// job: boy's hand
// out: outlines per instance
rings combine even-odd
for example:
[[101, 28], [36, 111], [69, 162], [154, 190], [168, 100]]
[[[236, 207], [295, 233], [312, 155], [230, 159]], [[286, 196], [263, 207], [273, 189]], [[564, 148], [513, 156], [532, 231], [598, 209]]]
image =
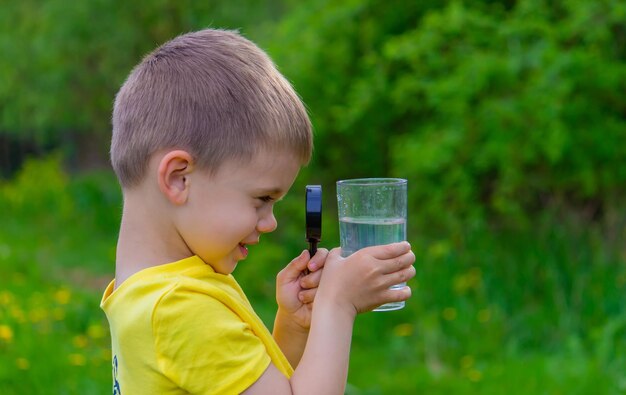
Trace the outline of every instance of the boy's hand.
[[415, 257], [408, 242], [400, 242], [391, 244], [364, 248], [345, 258], [341, 257], [340, 248], [335, 248], [328, 254], [321, 284], [318, 294], [318, 303], [344, 309], [349, 315], [354, 316], [358, 313], [369, 311], [385, 303], [404, 301], [412, 295], [409, 287], [390, 291], [390, 286], [408, 281], [415, 276], [416, 271], [413, 265]]
[[[320, 247], [312, 259], [309, 259], [309, 252], [305, 250], [288, 264], [277, 276], [276, 297], [279, 309], [279, 313], [290, 318], [300, 328], [307, 331], [310, 327], [311, 318], [313, 303], [320, 281], [324, 265], [329, 251]], [[309, 274], [305, 273], [308, 268]]]

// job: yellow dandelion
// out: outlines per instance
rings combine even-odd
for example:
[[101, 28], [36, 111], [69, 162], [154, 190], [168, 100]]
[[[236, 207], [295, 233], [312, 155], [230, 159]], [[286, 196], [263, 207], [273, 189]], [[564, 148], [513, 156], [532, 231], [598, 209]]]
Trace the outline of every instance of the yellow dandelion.
[[10, 310], [10, 314], [14, 319], [20, 323], [25, 323], [26, 321], [26, 317], [23, 311], [19, 307], [13, 306]]
[[12, 341], [14, 336], [13, 331], [11, 327], [7, 325], [0, 325], [0, 340], [2, 340], [8, 343]]
[[70, 291], [66, 288], [62, 288], [57, 291], [56, 291], [54, 295], [54, 300], [55, 298], [56, 302], [62, 305], [68, 304], [72, 296]]
[[0, 305], [8, 306], [9, 305], [13, 303], [14, 299], [14, 297], [12, 293], [8, 291], [0, 291]]
[[473, 369], [467, 372], [467, 376], [471, 382], [477, 382], [481, 380], [482, 378], [482, 374], [479, 370]]
[[106, 331], [101, 324], [99, 324], [93, 323], [95, 324], [90, 324], [87, 330], [87, 335], [93, 339], [99, 339], [105, 337], [107, 332]]
[[474, 366], [475, 361], [473, 356], [469, 355], [465, 355], [467, 356], [462, 357], [460, 362], [461, 364], [462, 369], [466, 370]]
[[455, 291], [457, 294], [461, 294], [465, 292], [469, 287], [468, 288], [468, 283], [465, 275], [457, 275], [453, 280], [453, 287]]
[[453, 287], [455, 291], [460, 294], [473, 290], [478, 289], [482, 282], [482, 273], [480, 268], [474, 267], [465, 273], [456, 276], [453, 281]]
[[25, 283], [26, 282], [26, 278], [23, 274], [17, 273], [16, 273], [12, 276], [13, 278], [13, 283], [17, 285], [21, 285]]
[[81, 354], [74, 353], [69, 355], [69, 361], [71, 365], [76, 366], [83, 366], [86, 364], [86, 360], [85, 356]]
[[482, 271], [480, 267], [472, 267], [469, 271], [468, 275], [473, 283], [480, 283], [482, 280]]
[[449, 307], [444, 309], [442, 315], [445, 320], [450, 321], [455, 320], [457, 316], [457, 311], [455, 308]]
[[59, 321], [63, 321], [65, 318], [65, 310], [61, 308], [57, 307], [52, 310], [52, 316], [54, 320]]
[[111, 351], [109, 348], [102, 348], [100, 351], [100, 356], [103, 361], [111, 361], [112, 358]]
[[16, 359], [16, 366], [21, 370], [28, 370], [30, 367], [30, 362], [25, 358], [21, 357]]
[[450, 253], [451, 247], [450, 243], [446, 240], [441, 240], [430, 245], [427, 251], [428, 256], [435, 259], [444, 257]]
[[413, 332], [413, 325], [408, 323], [404, 323], [398, 325], [394, 327], [393, 332], [394, 335], [398, 337], [406, 337], [410, 336]]
[[88, 340], [86, 336], [84, 335], [76, 335], [78, 336], [74, 336], [74, 338], [72, 340], [73, 345], [78, 348], [84, 348], [87, 346], [88, 342]]
[[488, 309], [483, 309], [478, 312], [477, 318], [480, 323], [487, 323], [491, 318], [491, 311]]
[[28, 313], [28, 317], [31, 322], [34, 323], [38, 323], [45, 320], [48, 316], [48, 314], [46, 310], [42, 308], [39, 307], [32, 310]]

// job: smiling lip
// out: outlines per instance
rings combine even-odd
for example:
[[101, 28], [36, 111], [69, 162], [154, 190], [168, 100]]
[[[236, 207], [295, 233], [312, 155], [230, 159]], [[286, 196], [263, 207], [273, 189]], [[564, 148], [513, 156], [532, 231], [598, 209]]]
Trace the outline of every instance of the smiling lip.
[[245, 244], [239, 244], [239, 249], [244, 259], [246, 258], [248, 254], [248, 250]]

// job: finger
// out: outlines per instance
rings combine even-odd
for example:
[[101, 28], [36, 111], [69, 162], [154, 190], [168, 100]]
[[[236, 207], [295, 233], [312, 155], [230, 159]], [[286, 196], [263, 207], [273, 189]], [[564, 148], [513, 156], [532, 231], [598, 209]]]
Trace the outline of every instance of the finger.
[[295, 258], [278, 274], [277, 278], [282, 282], [290, 282], [295, 281], [306, 268], [309, 261], [309, 254], [307, 250], [303, 250], [299, 256]]
[[327, 259], [333, 257], [341, 257], [341, 249], [340, 247], [336, 247], [329, 251], [327, 258]]
[[404, 254], [400, 256], [385, 260], [381, 264], [381, 272], [384, 274], [394, 273], [402, 270], [412, 265], [415, 261], [415, 254], [410, 250]]
[[369, 247], [359, 250], [363, 253], [371, 254], [370, 255], [377, 259], [384, 260], [393, 258], [398, 257], [410, 251], [411, 247], [409, 243], [405, 241], [401, 242], [383, 245]]
[[311, 273], [303, 277], [300, 281], [300, 286], [304, 289], [309, 289], [318, 287], [321, 279], [322, 274], [322, 270], [318, 270], [316, 271]]
[[410, 287], [406, 286], [396, 289], [389, 289], [383, 292], [382, 296], [383, 302], [382, 304], [405, 301], [411, 297], [412, 291]]
[[329, 253], [327, 249], [323, 248], [321, 248], [317, 250], [316, 254], [312, 257], [307, 266], [310, 271], [313, 272], [324, 266], [327, 257]]
[[306, 304], [311, 303], [314, 301], [317, 290], [317, 288], [312, 288], [314, 289], [310, 289], [304, 290], [299, 292], [298, 297], [301, 303]]
[[414, 277], [416, 273], [414, 266], [410, 266], [396, 272], [390, 274], [385, 277], [385, 282], [387, 286], [390, 286], [398, 284], [405, 283]]

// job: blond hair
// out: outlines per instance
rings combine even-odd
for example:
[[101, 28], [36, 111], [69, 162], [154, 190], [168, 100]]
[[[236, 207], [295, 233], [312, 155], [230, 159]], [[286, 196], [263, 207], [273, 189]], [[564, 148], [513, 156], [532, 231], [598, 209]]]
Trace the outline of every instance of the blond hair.
[[148, 55], [134, 68], [116, 96], [112, 120], [111, 162], [122, 186], [127, 188], [139, 184], [144, 177], [151, 156], [161, 149], [184, 149], [191, 154], [199, 167], [214, 171], [226, 160], [234, 159], [245, 161], [261, 150], [283, 148], [291, 150], [303, 165], [311, 159], [312, 137], [311, 125], [304, 105], [288, 81], [278, 72], [270, 58], [260, 48], [234, 31], [207, 29], [180, 36], [164, 44]]

